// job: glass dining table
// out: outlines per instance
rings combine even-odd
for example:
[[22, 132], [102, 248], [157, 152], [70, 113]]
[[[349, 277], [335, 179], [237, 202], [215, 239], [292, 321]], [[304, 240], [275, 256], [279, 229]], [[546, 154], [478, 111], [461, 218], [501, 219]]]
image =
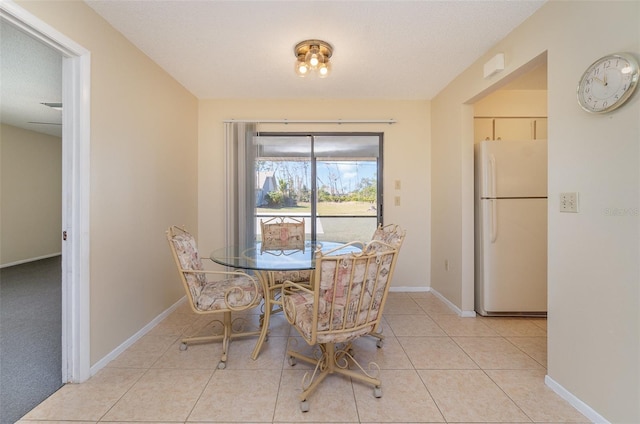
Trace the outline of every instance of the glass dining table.
[[315, 269], [315, 262], [316, 252], [320, 251], [324, 254], [329, 254], [339, 248], [339, 254], [361, 251], [362, 246], [358, 243], [345, 245], [345, 243], [325, 241], [319, 242], [305, 241], [302, 247], [290, 249], [264, 249], [261, 241], [256, 241], [247, 245], [229, 246], [212, 251], [209, 259], [218, 264], [233, 268], [253, 271], [263, 288], [265, 302], [261, 325], [261, 333], [252, 354], [252, 359], [257, 359], [262, 346], [268, 335], [270, 315], [274, 312], [274, 308], [282, 308], [278, 297], [281, 284], [276, 284], [273, 277], [274, 272], [285, 271], [302, 271]]

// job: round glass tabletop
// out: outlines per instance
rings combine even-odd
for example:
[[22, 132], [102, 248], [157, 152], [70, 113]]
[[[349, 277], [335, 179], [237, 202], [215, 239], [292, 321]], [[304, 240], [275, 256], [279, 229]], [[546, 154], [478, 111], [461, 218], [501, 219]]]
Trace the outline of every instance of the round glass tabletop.
[[[273, 271], [300, 270], [310, 270], [315, 268], [315, 253], [319, 248], [324, 254], [345, 244], [340, 242], [317, 242], [305, 241], [303, 248], [291, 249], [263, 249], [261, 242], [257, 241], [253, 245], [243, 246], [229, 246], [215, 250], [209, 255], [212, 261], [221, 265], [242, 269]], [[336, 252], [340, 254], [361, 251], [360, 247], [356, 245], [350, 245]]]

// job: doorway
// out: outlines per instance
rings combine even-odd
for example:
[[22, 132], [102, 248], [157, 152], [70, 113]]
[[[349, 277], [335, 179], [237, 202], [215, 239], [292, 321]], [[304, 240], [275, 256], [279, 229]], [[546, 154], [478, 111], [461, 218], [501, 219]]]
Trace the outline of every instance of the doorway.
[[[538, 141], [546, 145], [547, 140], [547, 55], [543, 53], [504, 79], [489, 92], [477, 97], [470, 103], [473, 107], [474, 133], [473, 144], [468, 147], [473, 150], [475, 145], [485, 140], [493, 140], [497, 143], [503, 142], [507, 143], [511, 140], [523, 140]], [[472, 277], [465, 287], [474, 288], [468, 292], [474, 294], [471, 300], [475, 310], [483, 309], [479, 298], [478, 277], [475, 277], [476, 288]], [[535, 312], [541, 311], [540, 302], [546, 306], [546, 280], [540, 280], [537, 284], [536, 295], [539, 300]], [[481, 271], [482, 258], [477, 257], [482, 250], [477, 242], [480, 238], [476, 237], [476, 244], [469, 252], [475, 252], [475, 262], [471, 254], [470, 264], [475, 263], [475, 275]], [[473, 233], [479, 235], [480, 224], [477, 220], [467, 242], [473, 245], [474, 241]], [[473, 177], [474, 173], [473, 154], [470, 154], [471, 188], [470, 192], [473, 198]], [[544, 258], [544, 267], [546, 271], [546, 240], [541, 254]], [[546, 229], [546, 205], [544, 211], [544, 226]], [[544, 194], [546, 203], [546, 184], [544, 184]], [[470, 201], [470, 209], [473, 210], [474, 202]], [[476, 208], [475, 214], [477, 219], [479, 212]], [[543, 153], [546, 159], [546, 147]], [[493, 223], [487, 228], [494, 228]]]
[[90, 163], [89, 149], [90, 139], [90, 52], [16, 4], [8, 2], [0, 2], [0, 19], [3, 25], [11, 25], [62, 55], [62, 164], [62, 223], [61, 246], [62, 258], [61, 265], [61, 331], [62, 361], [61, 368], [62, 382], [82, 382], [90, 377], [90, 363], [89, 348], [90, 342], [89, 253], [89, 197]]
[[62, 353], [61, 318], [62, 296], [61, 260], [62, 144], [61, 111], [46, 106], [36, 101], [59, 104], [62, 97], [62, 57], [60, 53], [23, 32], [13, 25], [2, 20], [0, 26], [1, 83], [0, 88], [2, 100], [1, 176], [2, 186], [0, 193], [1, 217], [0, 324], [0, 422], [14, 422], [62, 386]]

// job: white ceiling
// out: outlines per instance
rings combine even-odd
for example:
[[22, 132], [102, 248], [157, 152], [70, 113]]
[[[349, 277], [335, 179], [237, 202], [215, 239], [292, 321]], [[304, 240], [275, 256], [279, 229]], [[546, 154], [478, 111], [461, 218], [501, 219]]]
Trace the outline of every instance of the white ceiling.
[[[390, 1], [222, 1], [204, 0], [158, 1], [87, 0], [85, 2], [198, 98], [335, 98], [431, 99], [459, 74], [540, 7], [544, 0], [490, 1]], [[325, 40], [334, 46], [332, 75], [324, 80], [310, 75], [303, 79], [294, 74], [294, 45], [309, 38]]]
[[[309, 1], [133, 0], [84, 0], [88, 5], [198, 98], [279, 98], [430, 99], [489, 49], [543, 5], [546, 0], [447, 0]], [[61, 101], [61, 55], [3, 22], [1, 26], [1, 114], [2, 122], [46, 133], [60, 133], [60, 125], [27, 123], [32, 122], [60, 123], [60, 112], [47, 108], [39, 103]], [[301, 79], [294, 74], [294, 45], [308, 38], [322, 39], [333, 45], [332, 74], [323, 80], [313, 75]]]
[[62, 82], [62, 58], [61, 54], [17, 29], [13, 26], [4, 21], [0, 21], [0, 112], [1, 122], [21, 128], [56, 136], [61, 136], [61, 112], [41, 104], [43, 102], [50, 102], [57, 103], [61, 102]]

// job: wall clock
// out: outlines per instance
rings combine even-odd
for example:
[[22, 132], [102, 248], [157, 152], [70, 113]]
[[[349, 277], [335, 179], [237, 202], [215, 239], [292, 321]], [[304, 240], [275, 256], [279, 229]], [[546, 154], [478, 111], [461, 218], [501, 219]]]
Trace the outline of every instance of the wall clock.
[[639, 77], [638, 61], [629, 53], [617, 53], [604, 56], [597, 60], [586, 69], [579, 82], [577, 89], [577, 98], [580, 105], [585, 111], [593, 113], [606, 113], [614, 110], [623, 105], [630, 97], [636, 88]]

